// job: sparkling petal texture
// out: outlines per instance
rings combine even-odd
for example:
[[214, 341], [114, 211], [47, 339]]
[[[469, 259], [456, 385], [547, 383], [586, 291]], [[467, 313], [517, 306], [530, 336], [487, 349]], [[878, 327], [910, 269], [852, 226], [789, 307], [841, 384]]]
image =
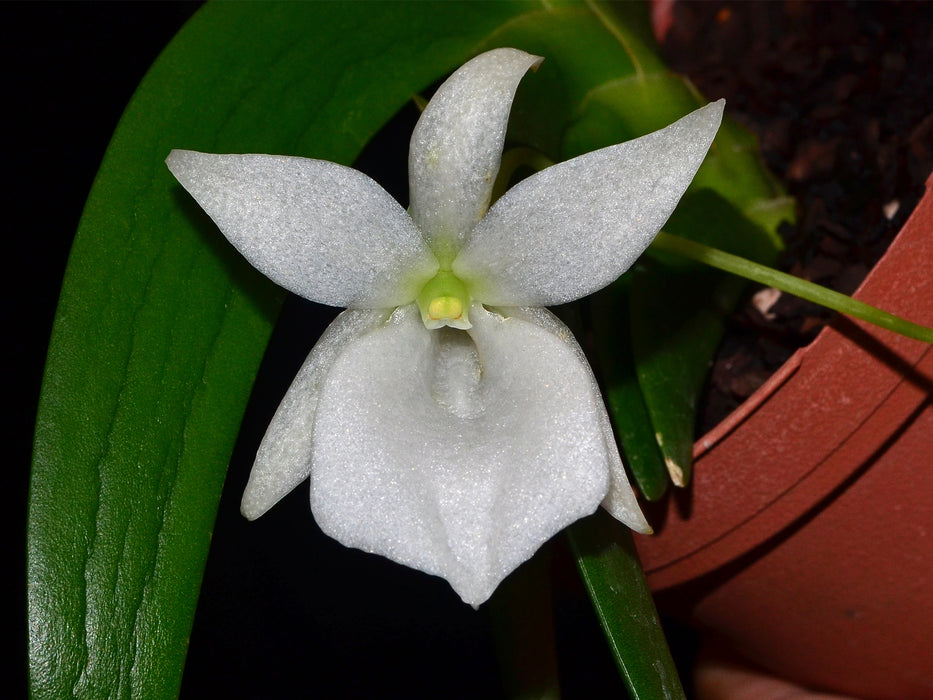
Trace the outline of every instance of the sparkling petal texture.
[[348, 310], [339, 315], [326, 330], [312, 350], [290, 387], [266, 431], [255, 460], [241, 503], [241, 513], [252, 521], [262, 515], [311, 474], [312, 439], [313, 428], [321, 387], [329, 369], [344, 348], [356, 338], [382, 325], [390, 314], [390, 310]]
[[556, 165], [523, 180], [501, 197], [477, 226], [453, 264], [453, 271], [470, 286], [473, 296], [487, 304], [515, 306], [544, 306], [568, 302], [595, 292], [620, 276], [644, 251], [667, 220], [701, 164], [718, 129], [724, 105], [722, 99], [697, 110], [665, 128], [629, 142], [592, 152]]
[[601, 422], [604, 408], [594, 395], [592, 375], [570, 334], [555, 334], [552, 329], [518, 317], [504, 318], [475, 303], [469, 312], [474, 325], [470, 331], [448, 329], [426, 331], [415, 306], [398, 309], [386, 325], [352, 340], [335, 360], [322, 386], [313, 436], [311, 504], [316, 519], [324, 531], [341, 542], [446, 578], [466, 602], [476, 605], [486, 600], [501, 580], [561, 528], [594, 511], [608, 491], [608, 452]]
[[[256, 519], [310, 475], [312, 512], [323, 531], [341, 542], [446, 578], [465, 601], [477, 606], [489, 597], [499, 582], [562, 528], [602, 506], [635, 531], [650, 532], [625, 473], [596, 380], [571, 331], [542, 306], [578, 299], [610, 283], [631, 265], [662, 227], [702, 162], [721, 121], [723, 102], [711, 104], [658, 132], [561, 163], [519, 183], [488, 210], [515, 91], [524, 74], [542, 59], [507, 47], [481, 54], [460, 68], [438, 90], [413, 131], [410, 153], [411, 218], [383, 189], [362, 173], [330, 162], [270, 155], [216, 155], [174, 150], [166, 161], [171, 171], [248, 261], [278, 284], [312, 301], [351, 308], [332, 323], [305, 361], [265, 434], [240, 507], [246, 518]], [[467, 306], [472, 327], [427, 329], [416, 299], [445, 323]]]
[[540, 63], [540, 58], [515, 49], [501, 48], [477, 56], [459, 69], [437, 90], [422, 115], [412, 135], [409, 160], [410, 210], [413, 219], [425, 234], [431, 246], [442, 258], [455, 253], [466, 236], [487, 210], [494, 181], [498, 172], [511, 104], [519, 82], [528, 69]]
[[293, 157], [261, 155], [216, 155], [174, 150], [167, 159], [168, 168], [208, 214], [238, 251], [254, 266], [279, 285], [307, 299], [336, 307], [383, 308], [412, 302], [423, 284], [437, 271], [437, 263], [422, 236], [402, 207], [374, 181], [358, 171], [330, 162]]
[[578, 360], [585, 369], [589, 379], [589, 388], [595, 403], [599, 406], [600, 424], [607, 451], [607, 462], [610, 478], [610, 488], [602, 505], [613, 517], [632, 529], [643, 534], [651, 534], [653, 530], [641, 511], [635, 494], [630, 484], [620, 456], [611, 424], [598, 384], [584, 353], [570, 331], [554, 314], [543, 308], [523, 307], [503, 309], [500, 312], [509, 317], [516, 317], [535, 324], [556, 336], [573, 350]]

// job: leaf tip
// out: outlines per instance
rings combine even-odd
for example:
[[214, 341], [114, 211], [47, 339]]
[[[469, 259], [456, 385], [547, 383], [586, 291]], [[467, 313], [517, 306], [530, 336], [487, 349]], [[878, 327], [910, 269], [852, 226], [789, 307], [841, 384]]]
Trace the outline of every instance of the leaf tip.
[[672, 482], [678, 487], [682, 488], [686, 486], [686, 480], [685, 473], [682, 467], [675, 462], [671, 457], [667, 456], [665, 458], [665, 463]]

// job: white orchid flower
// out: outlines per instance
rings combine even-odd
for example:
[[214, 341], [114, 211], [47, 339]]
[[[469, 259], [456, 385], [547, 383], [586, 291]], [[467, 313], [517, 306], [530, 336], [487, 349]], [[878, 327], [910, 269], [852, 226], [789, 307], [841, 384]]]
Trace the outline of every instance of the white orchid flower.
[[708, 105], [656, 133], [560, 163], [522, 181], [489, 208], [514, 93], [522, 76], [542, 59], [506, 47], [477, 56], [453, 74], [438, 90], [415, 127], [410, 149], [410, 214], [364, 174], [332, 162], [270, 155], [215, 155], [175, 150], [167, 160], [169, 169], [248, 261], [278, 284], [310, 301], [345, 307], [310, 353], [264, 435], [242, 502], [242, 514], [255, 520], [310, 476], [312, 513], [323, 531], [340, 542], [446, 578], [463, 600], [477, 606], [491, 595], [498, 583], [559, 530], [603, 505], [617, 518], [639, 532], [650, 532], [627, 480], [596, 381], [571, 331], [543, 307], [575, 300], [610, 284], [636, 260], [666, 221], [703, 160], [721, 120], [723, 101]]

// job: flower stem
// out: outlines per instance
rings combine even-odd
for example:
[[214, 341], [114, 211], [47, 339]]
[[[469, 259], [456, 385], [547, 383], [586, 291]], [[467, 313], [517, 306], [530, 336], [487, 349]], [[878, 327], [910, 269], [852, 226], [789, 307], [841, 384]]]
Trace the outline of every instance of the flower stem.
[[911, 338], [933, 344], [933, 329], [914, 323], [843, 294], [794, 276], [714, 248], [661, 231], [652, 244], [654, 248], [678, 255], [777, 289]]

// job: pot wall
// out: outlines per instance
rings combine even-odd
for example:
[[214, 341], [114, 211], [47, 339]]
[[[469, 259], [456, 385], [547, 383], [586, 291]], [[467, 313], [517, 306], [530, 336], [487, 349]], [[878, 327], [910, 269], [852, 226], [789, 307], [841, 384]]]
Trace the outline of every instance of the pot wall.
[[[724, 636], [754, 662], [808, 685], [870, 698], [933, 698], [933, 347], [847, 318], [841, 319], [792, 359], [734, 414], [695, 444], [695, 470], [692, 488], [667, 501], [650, 516], [659, 534], [636, 539], [650, 584], [658, 592], [660, 604]], [[922, 201], [855, 297], [933, 327], [933, 177]]]

